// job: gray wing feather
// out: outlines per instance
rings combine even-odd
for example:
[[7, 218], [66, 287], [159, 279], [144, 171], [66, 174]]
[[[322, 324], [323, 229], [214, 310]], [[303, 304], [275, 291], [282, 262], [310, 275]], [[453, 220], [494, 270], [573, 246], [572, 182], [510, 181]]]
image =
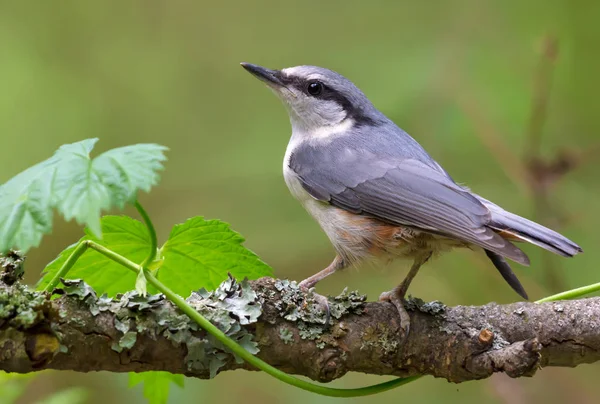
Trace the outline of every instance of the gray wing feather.
[[529, 261], [522, 251], [504, 239], [486, 225], [492, 220], [490, 210], [467, 190], [459, 186], [442, 170], [436, 170], [434, 165], [410, 158], [394, 158], [388, 155], [378, 156], [367, 148], [358, 149], [348, 144], [343, 137], [323, 147], [314, 147], [308, 144], [301, 145], [291, 154], [289, 166], [298, 176], [305, 189], [315, 198], [354, 213], [367, 215], [391, 224], [409, 226], [430, 232], [470, 242], [526, 265]]

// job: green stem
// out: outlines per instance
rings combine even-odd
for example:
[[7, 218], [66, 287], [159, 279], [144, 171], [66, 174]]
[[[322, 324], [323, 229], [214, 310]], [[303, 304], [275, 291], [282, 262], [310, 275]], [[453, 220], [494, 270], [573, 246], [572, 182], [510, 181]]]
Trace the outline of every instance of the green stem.
[[145, 268], [147, 267], [155, 260], [158, 246], [156, 232], [153, 224], [149, 216], [140, 203], [136, 199], [135, 207], [142, 218], [148, 230], [150, 237], [151, 244], [150, 249], [149, 255], [147, 257], [140, 265]]
[[88, 241], [80, 242], [68, 258], [50, 281], [44, 288], [43, 291], [48, 292], [52, 292], [57, 285], [60, 281], [60, 279], [65, 277], [66, 275], [76, 262], [87, 249], [89, 245]]
[[593, 284], [577, 288], [566, 291], [537, 300], [535, 303], [540, 303], [561, 300], [565, 300], [577, 298], [582, 296], [593, 292], [600, 291], [600, 283]]
[[89, 247], [90, 248], [100, 253], [110, 259], [114, 261], [137, 274], [143, 267], [128, 259], [103, 246], [92, 241], [88, 241]]

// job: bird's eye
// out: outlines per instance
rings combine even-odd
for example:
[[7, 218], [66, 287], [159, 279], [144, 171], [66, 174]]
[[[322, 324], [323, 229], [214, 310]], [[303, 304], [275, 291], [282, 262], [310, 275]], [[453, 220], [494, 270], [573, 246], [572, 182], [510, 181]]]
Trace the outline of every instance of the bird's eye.
[[314, 81], [307, 84], [307, 93], [313, 96], [318, 96], [323, 90], [323, 84], [318, 81]]

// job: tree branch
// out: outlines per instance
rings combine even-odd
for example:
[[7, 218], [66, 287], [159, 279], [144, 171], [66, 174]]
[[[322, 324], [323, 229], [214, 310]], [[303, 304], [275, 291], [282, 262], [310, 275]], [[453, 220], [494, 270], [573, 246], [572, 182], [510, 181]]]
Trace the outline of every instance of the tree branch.
[[[424, 303], [416, 299], [410, 300], [411, 329], [407, 339], [403, 338], [396, 310], [391, 303], [364, 303], [364, 298], [356, 293], [344, 293], [330, 301], [332, 318], [329, 326], [324, 325], [324, 315], [311, 294], [304, 295], [293, 282], [264, 278], [256, 281], [238, 283], [230, 278], [215, 292], [200, 291], [188, 298], [188, 302], [228, 334], [250, 350], [259, 350], [258, 357], [289, 373], [304, 375], [314, 380], [325, 382], [339, 378], [349, 371], [398, 376], [431, 375], [455, 382], [486, 378], [495, 372], [504, 372], [512, 377], [530, 376], [543, 366], [575, 366], [600, 360], [600, 298], [544, 303], [490, 304], [478, 307], [447, 307], [438, 302]], [[23, 373], [46, 369], [118, 372], [164, 370], [193, 377], [208, 378], [222, 371], [249, 367], [240, 362], [160, 295], [143, 297], [131, 292], [114, 299], [99, 297], [82, 281], [65, 281], [65, 286], [58, 291], [63, 296], [53, 300], [18, 283], [10, 286], [0, 281], [0, 370]]]

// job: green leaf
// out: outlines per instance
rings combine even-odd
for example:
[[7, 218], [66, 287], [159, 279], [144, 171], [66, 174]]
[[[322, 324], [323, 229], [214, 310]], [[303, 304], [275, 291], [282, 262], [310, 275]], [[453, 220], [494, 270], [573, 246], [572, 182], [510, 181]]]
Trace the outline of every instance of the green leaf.
[[[136, 286], [137, 275], [96, 251], [88, 249], [75, 264], [68, 274], [69, 279], [82, 278], [100, 295], [106, 293], [111, 296], [131, 290]], [[90, 231], [86, 229], [87, 235], [81, 240], [92, 240], [137, 263], [141, 263], [147, 255], [151, 246], [150, 237], [144, 224], [127, 216], [104, 216], [101, 221], [101, 228], [104, 236], [101, 240], [94, 236]], [[70, 255], [75, 248], [76, 244], [66, 249], [52, 262], [45, 268], [43, 277], [37, 287], [42, 289], [52, 278]]]
[[39, 245], [43, 235], [48, 233], [52, 230], [53, 209], [55, 208], [68, 220], [75, 219], [77, 223], [88, 226], [95, 237], [101, 237], [100, 213], [113, 207], [123, 208], [126, 203], [134, 201], [138, 190], [149, 191], [159, 180], [157, 172], [162, 169], [166, 147], [154, 144], [141, 144], [109, 150], [92, 160], [89, 155], [98, 139], [87, 139], [76, 143], [61, 146], [52, 157], [20, 173], [4, 184], [0, 186], [0, 254], [12, 247], [24, 251]]
[[[228, 224], [218, 220], [205, 220], [201, 217], [194, 217], [174, 227], [169, 238], [160, 250], [155, 264], [157, 268], [156, 276], [175, 292], [183, 296], [188, 296], [190, 292], [201, 288], [214, 289], [230, 274], [239, 279], [247, 278], [252, 279], [272, 275], [272, 269], [251, 251], [242, 246], [244, 240], [242, 236], [230, 229]], [[99, 295], [106, 293], [111, 296], [136, 288], [143, 289], [144, 280], [94, 250], [87, 250], [68, 273], [68, 279], [84, 279]], [[101, 221], [101, 226], [104, 237], [99, 239], [86, 229], [87, 235], [81, 240], [92, 240], [136, 263], [142, 263], [151, 248], [150, 236], [144, 224], [126, 216], [104, 216]], [[45, 268], [43, 277], [38, 286], [42, 288], [49, 282], [74, 250], [76, 243], [64, 251]]]
[[201, 288], [214, 289], [227, 277], [228, 273], [239, 279], [246, 277], [253, 279], [272, 275], [272, 269], [257, 257], [254, 253], [243, 246], [244, 238], [239, 234], [230, 229], [228, 224], [218, 220], [205, 220], [201, 217], [194, 217], [179, 225], [174, 226], [168, 240], [158, 253], [164, 261], [158, 271], [157, 277], [175, 292], [183, 296], [188, 296], [191, 291]]
[[135, 386], [143, 382], [143, 391], [145, 396], [150, 404], [163, 404], [167, 403], [170, 388], [170, 384], [173, 383], [182, 388], [184, 387], [184, 376], [179, 374], [172, 374], [168, 372], [160, 371], [152, 371], [154, 372], [132, 373], [129, 374], [129, 387]]

